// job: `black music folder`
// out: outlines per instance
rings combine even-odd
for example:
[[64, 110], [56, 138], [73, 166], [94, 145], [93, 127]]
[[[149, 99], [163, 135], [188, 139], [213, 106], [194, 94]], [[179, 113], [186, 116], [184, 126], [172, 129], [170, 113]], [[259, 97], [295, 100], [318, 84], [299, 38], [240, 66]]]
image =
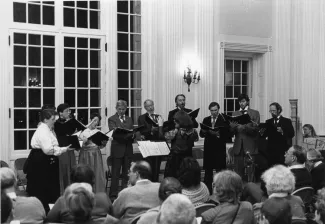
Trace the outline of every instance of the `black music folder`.
[[224, 114], [223, 115], [229, 123], [230, 122], [236, 122], [241, 125], [247, 124], [251, 122], [251, 119], [249, 115], [247, 114], [240, 115], [236, 116], [231, 116]]
[[91, 136], [87, 138], [89, 139], [87, 140], [90, 140], [98, 146], [102, 145], [102, 141], [108, 141], [109, 139], [109, 137], [100, 131], [97, 132]]
[[59, 146], [61, 147], [65, 147], [69, 145], [71, 145], [70, 148], [78, 149], [81, 148], [80, 145], [79, 141], [78, 136], [74, 135], [70, 136], [60, 136], [56, 139], [58, 139]]
[[192, 111], [187, 114], [193, 119], [197, 118], [200, 108], [197, 109]]
[[200, 123], [200, 125], [201, 129], [206, 130], [218, 131], [219, 130], [222, 128], [224, 128], [224, 126], [216, 126], [213, 128], [209, 126], [202, 123]]
[[135, 133], [136, 132], [144, 129], [146, 127], [142, 125], [143, 126], [136, 127], [138, 128], [131, 129], [127, 129], [121, 128], [119, 127], [114, 130], [112, 135], [113, 139], [115, 136], [115, 138], [120, 136], [124, 136], [131, 133]]

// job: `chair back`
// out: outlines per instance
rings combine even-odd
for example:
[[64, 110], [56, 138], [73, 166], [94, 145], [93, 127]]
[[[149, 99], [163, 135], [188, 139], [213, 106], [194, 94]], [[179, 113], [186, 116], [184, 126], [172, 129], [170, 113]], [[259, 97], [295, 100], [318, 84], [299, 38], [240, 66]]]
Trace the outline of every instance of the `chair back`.
[[196, 211], [196, 217], [201, 217], [202, 213], [203, 213], [208, 210], [212, 208], [216, 207], [216, 205], [211, 203], [206, 203], [195, 207]]
[[299, 196], [302, 200], [304, 204], [305, 208], [305, 212], [308, 213], [314, 213], [314, 189], [311, 187], [303, 187], [298, 189], [293, 192], [292, 191], [292, 195]]
[[27, 159], [28, 158], [19, 158], [15, 160], [14, 165], [15, 170], [17, 177], [17, 186], [23, 186], [25, 189], [25, 185], [27, 185], [27, 182], [26, 175], [23, 171], [23, 168], [25, 163]]
[[111, 156], [108, 156], [106, 160], [107, 168], [106, 172], [105, 170], [106, 185], [105, 189], [107, 189], [108, 185], [109, 179], [111, 179], [112, 174], [111, 173], [112, 160]]
[[291, 224], [307, 224], [307, 221], [306, 220], [298, 219], [292, 219]]
[[9, 167], [9, 166], [5, 161], [1, 160], [0, 161], [0, 167]]

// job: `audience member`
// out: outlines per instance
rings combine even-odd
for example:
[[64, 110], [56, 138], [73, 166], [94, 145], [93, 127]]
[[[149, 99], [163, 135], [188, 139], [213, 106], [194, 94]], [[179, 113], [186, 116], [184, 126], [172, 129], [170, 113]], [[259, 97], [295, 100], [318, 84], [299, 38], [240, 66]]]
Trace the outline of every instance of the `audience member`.
[[131, 165], [129, 173], [129, 180], [131, 187], [123, 189], [119, 194], [117, 198], [113, 204], [113, 216], [123, 221], [127, 221], [131, 223], [133, 219], [151, 209], [161, 204], [158, 195], [159, 183], [154, 183], [149, 180], [151, 177], [151, 168], [148, 162], [144, 161], [137, 161]]
[[185, 196], [181, 194], [173, 194], [166, 199], [161, 206], [161, 208], [159, 214], [158, 214], [156, 223], [159, 224], [196, 224], [196, 217], [195, 219], [196, 212], [194, 206], [189, 199]]
[[303, 127], [303, 137], [306, 138], [314, 138], [318, 137], [314, 128], [311, 124], [305, 124]]
[[318, 193], [315, 205], [316, 210], [315, 211], [315, 220], [317, 224], [325, 224], [325, 188], [323, 188], [319, 190]]
[[312, 187], [314, 188], [315, 192], [316, 194], [317, 192], [317, 191], [325, 186], [325, 165], [322, 161], [323, 158], [321, 154], [317, 150], [313, 149], [309, 149], [307, 152], [307, 164], [306, 164], [310, 170], [311, 175], [312, 179]]
[[213, 191], [216, 197], [220, 203], [220, 205], [214, 208], [208, 210], [202, 214], [202, 224], [212, 224], [219, 223], [221, 224], [226, 223], [249, 224], [254, 223], [254, 216], [252, 206], [249, 202], [239, 202], [240, 195], [242, 191], [243, 185], [241, 177], [235, 172], [228, 170], [217, 173], [214, 177], [213, 186]]
[[[48, 222], [56, 222], [73, 223], [73, 216], [71, 212], [65, 203], [65, 199], [62, 195], [56, 202], [55, 204], [48, 214], [46, 220]], [[105, 218], [107, 215], [112, 213], [112, 206], [111, 202], [106, 193], [100, 192], [94, 195], [95, 204], [92, 210], [91, 215], [91, 219], [94, 220]], [[79, 164], [72, 169], [70, 177], [72, 183], [87, 183], [92, 186], [94, 183], [95, 175], [92, 169], [88, 166], [83, 164]], [[115, 218], [108, 216], [108, 218]]]
[[18, 220], [22, 223], [27, 223], [34, 224], [43, 223], [46, 216], [44, 208], [40, 200], [35, 197], [29, 197], [17, 196], [15, 190], [17, 181], [16, 176], [13, 170], [4, 166], [3, 168], [0, 168], [1, 184], [1, 191], [7, 194], [11, 199], [13, 203], [13, 211], [12, 215], [14, 220]]
[[283, 198], [278, 198], [274, 197], [274, 198], [267, 199], [263, 204], [262, 208], [261, 209], [262, 217], [265, 217], [269, 224], [291, 224], [292, 218], [291, 209], [290, 204], [287, 199]]
[[[158, 194], [160, 199], [162, 203], [163, 202], [172, 194], [177, 193], [182, 193], [182, 187], [179, 181], [176, 179], [172, 177], [165, 177], [167, 178], [163, 179], [160, 185]], [[140, 219], [138, 220], [137, 224], [142, 224], [155, 223], [157, 217], [160, 210], [160, 206], [157, 206], [157, 207], [150, 209], [145, 213], [141, 215]]]
[[[269, 198], [283, 198], [287, 199], [291, 207], [292, 219], [301, 220], [306, 220], [304, 209], [304, 204], [301, 198], [297, 196], [291, 195], [295, 187], [295, 178], [293, 174], [290, 169], [282, 165], [276, 165], [263, 173], [262, 178], [266, 185], [266, 187]], [[264, 204], [261, 203], [253, 205], [256, 210], [256, 215], [259, 215], [258, 209]]]
[[1, 223], [3, 223], [10, 222], [12, 218], [12, 211], [13, 207], [12, 202], [8, 195], [3, 191], [1, 191]]
[[297, 145], [291, 146], [285, 154], [285, 163], [294, 175], [295, 177], [295, 190], [296, 190], [303, 187], [310, 186], [312, 185], [312, 179], [310, 174], [306, 168], [305, 169], [306, 155], [306, 151], [303, 147]]
[[182, 186], [182, 194], [187, 196], [193, 204], [195, 206], [197, 206], [204, 203], [208, 201], [210, 196], [209, 191], [206, 185], [202, 182], [201, 181], [201, 169], [197, 160], [191, 157], [185, 157], [180, 165], [180, 169], [178, 175], [178, 179], [180, 182]]

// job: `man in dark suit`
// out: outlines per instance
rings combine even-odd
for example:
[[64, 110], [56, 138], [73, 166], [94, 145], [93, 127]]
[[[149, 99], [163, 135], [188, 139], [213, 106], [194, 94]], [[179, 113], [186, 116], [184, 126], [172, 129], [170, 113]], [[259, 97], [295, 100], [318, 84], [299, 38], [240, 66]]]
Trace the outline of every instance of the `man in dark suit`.
[[316, 194], [318, 190], [323, 188], [324, 186], [325, 188], [325, 164], [322, 162], [323, 158], [320, 152], [312, 148], [307, 151], [307, 159], [306, 166], [309, 167], [312, 179], [312, 186], [314, 189], [314, 190]]
[[[148, 99], [144, 101], [144, 107], [147, 112], [146, 113], [139, 116], [138, 121], [138, 125], [140, 126], [144, 126], [144, 128], [140, 131], [141, 135], [141, 139], [145, 140], [156, 141], [163, 141], [165, 140], [163, 130], [163, 118], [159, 115], [154, 113], [155, 109], [153, 100]], [[151, 156], [147, 157], [152, 169], [152, 181], [154, 182], [158, 182], [161, 162], [161, 156]]]
[[[247, 124], [240, 125], [235, 122], [230, 122], [231, 131], [235, 134], [235, 138], [234, 145], [230, 153], [230, 154], [234, 156], [235, 170], [243, 179], [244, 177], [244, 172], [245, 168], [244, 159], [247, 153], [254, 157], [258, 152], [257, 144], [258, 136], [258, 125], [260, 122], [260, 115], [258, 111], [249, 108], [249, 99], [248, 95], [244, 94], [240, 94], [238, 97], [238, 101], [240, 106], [240, 110], [233, 112], [232, 116], [237, 116], [247, 114], [250, 116], [251, 122]], [[249, 175], [254, 175], [253, 173]]]
[[292, 121], [288, 118], [286, 118], [281, 115], [282, 109], [281, 105], [275, 102], [270, 104], [269, 110], [273, 118], [266, 120], [266, 128], [262, 128], [260, 131], [261, 135], [268, 138], [267, 148], [269, 167], [270, 167], [276, 164], [280, 164], [284, 165], [284, 155], [287, 150], [292, 146], [292, 139], [295, 135], [293, 126], [292, 125]]
[[309, 172], [304, 165], [306, 161], [306, 150], [300, 146], [297, 145], [291, 146], [285, 154], [285, 163], [294, 175], [296, 180], [295, 189], [296, 190], [303, 187], [311, 187], [312, 183], [312, 179], [310, 174]]
[[[127, 186], [128, 178], [127, 174], [129, 169], [133, 154], [133, 150], [132, 145], [134, 137], [134, 133], [130, 133], [123, 136], [115, 136], [111, 143], [111, 148], [112, 168], [112, 173], [110, 193], [109, 194], [111, 199], [113, 200], [117, 197], [118, 193], [118, 186], [121, 167], [122, 167], [122, 186], [123, 188]], [[116, 104], [116, 109], [117, 113], [112, 116], [108, 118], [108, 122], [109, 130], [112, 130], [118, 128], [133, 129], [133, 121], [131, 117], [125, 115], [127, 108], [127, 102], [123, 100], [119, 100]]]

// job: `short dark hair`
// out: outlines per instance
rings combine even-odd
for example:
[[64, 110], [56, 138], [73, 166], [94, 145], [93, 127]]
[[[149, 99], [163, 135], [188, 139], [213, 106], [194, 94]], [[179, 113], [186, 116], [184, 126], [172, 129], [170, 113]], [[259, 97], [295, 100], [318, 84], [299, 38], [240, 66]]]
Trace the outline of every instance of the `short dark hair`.
[[282, 108], [280, 104], [276, 102], [274, 102], [269, 105], [270, 106], [275, 106], [278, 112], [279, 110], [281, 114], [282, 111]]
[[61, 111], [61, 113], [66, 109], [71, 107], [66, 103], [62, 103], [64, 104], [60, 104], [57, 108], [57, 112], [60, 113]]
[[180, 166], [180, 167], [178, 175], [178, 179], [184, 188], [188, 188], [192, 187], [197, 186], [200, 184], [201, 180], [201, 169], [197, 160], [191, 157], [187, 157], [185, 158], [184, 158]]
[[216, 102], [211, 102], [209, 105], [209, 110], [213, 107], [217, 106], [218, 109], [220, 109], [220, 105]]
[[8, 195], [3, 191], [1, 191], [1, 223], [5, 223], [8, 219], [12, 211], [13, 206], [12, 203], [12, 202]]
[[302, 147], [298, 145], [294, 145], [292, 146], [293, 148], [294, 149], [292, 154], [297, 158], [297, 162], [300, 164], [304, 164], [306, 161], [306, 150]]
[[48, 120], [49, 119], [56, 114], [54, 110], [50, 109], [44, 109], [46, 110], [42, 110], [40, 114], [40, 119], [43, 123], [46, 118]]
[[175, 99], [175, 103], [177, 103], [177, 100], [179, 96], [185, 97], [183, 98], [186, 99], [185, 95], [183, 94], [179, 94], [177, 95], [176, 95]]
[[101, 117], [99, 113], [95, 112], [93, 112], [92, 114], [91, 112], [90, 118], [91, 120], [95, 118], [96, 117], [98, 117], [100, 123], [101, 119]]
[[189, 129], [193, 128], [193, 122], [190, 116], [184, 111], [181, 110], [179, 111], [174, 115], [174, 119], [177, 124], [179, 124], [180, 128]]
[[176, 193], [180, 193], [182, 192], [182, 188], [181, 184], [176, 178], [172, 177], [167, 177], [163, 179], [160, 185], [158, 193], [159, 197], [162, 201], [166, 200], [170, 195]]
[[92, 187], [94, 184], [95, 176], [94, 172], [90, 167], [90, 166], [83, 164], [78, 164], [72, 168], [70, 175], [71, 182], [74, 183], [87, 183], [91, 185]]
[[140, 175], [141, 179], [151, 179], [152, 173], [152, 171], [149, 163], [143, 160], [138, 161], [134, 162], [132, 170], [133, 172], [137, 172]]
[[238, 100], [239, 102], [244, 99], [248, 102], [250, 101], [250, 100], [247, 94], [242, 93], [238, 96]]

